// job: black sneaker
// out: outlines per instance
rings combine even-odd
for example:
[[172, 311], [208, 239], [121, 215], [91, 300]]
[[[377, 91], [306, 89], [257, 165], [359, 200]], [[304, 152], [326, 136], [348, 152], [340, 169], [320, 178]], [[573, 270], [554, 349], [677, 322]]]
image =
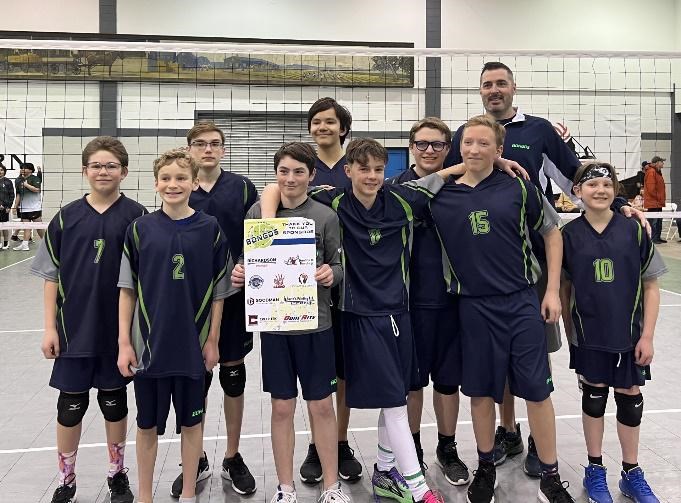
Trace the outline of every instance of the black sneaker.
[[526, 474], [531, 477], [536, 478], [541, 477], [541, 468], [539, 459], [534, 440], [531, 434], [528, 438], [528, 452], [523, 465], [523, 469]]
[[505, 448], [504, 440], [507, 432], [503, 426], [498, 426], [496, 430], [494, 441], [494, 465], [498, 466], [504, 463], [507, 456]]
[[498, 484], [496, 478], [496, 470], [494, 464], [486, 464], [480, 463], [477, 470], [473, 472], [474, 476], [473, 480], [467, 491], [467, 503], [490, 503], [494, 501], [494, 491]]
[[538, 500], [544, 503], [575, 503], [575, 501], [568, 492], [569, 482], [565, 481], [561, 481], [559, 475], [558, 474], [546, 478], [542, 478], [538, 494]]
[[123, 469], [117, 473], [112, 477], [107, 477], [107, 482], [109, 490], [111, 503], [133, 503], [134, 499], [134, 496], [131, 491], [129, 481], [127, 475], [127, 469]]
[[75, 474], [70, 479], [70, 483], [66, 483], [57, 487], [54, 492], [52, 498], [51, 503], [76, 503], [76, 491]]
[[316, 484], [322, 480], [323, 476], [321, 464], [316, 448], [315, 444], [309, 444], [307, 455], [300, 468], [300, 477], [303, 483], [310, 484]]
[[504, 445], [507, 457], [512, 457], [522, 453], [524, 450], [524, 445], [521, 433], [520, 424], [516, 422], [515, 428], [515, 432], [506, 432], [504, 440]]
[[457, 486], [467, 484], [470, 479], [470, 473], [465, 463], [460, 460], [456, 447], [457, 442], [451, 442], [441, 449], [439, 445], [436, 450], [436, 454], [438, 463], [441, 467], [446, 480], [451, 484]]
[[[209, 465], [205, 451], [204, 451], [203, 456], [199, 460], [197, 471], [197, 477], [196, 481], [197, 485], [201, 480], [202, 481], [210, 477], [211, 474]], [[171, 487], [170, 495], [174, 498], [179, 498], [182, 492], [183, 486], [183, 475], [184, 474], [180, 473], [173, 483]], [[178, 466], [182, 466], [181, 464]]]
[[240, 453], [236, 453], [234, 457], [230, 458], [224, 458], [222, 465], [222, 478], [231, 481], [233, 490], [238, 493], [244, 495], [251, 494], [256, 491], [256, 484], [254, 478], [245, 464]]
[[349, 447], [348, 441], [338, 441], [338, 469], [339, 475], [343, 480], [350, 481], [358, 481], [362, 474], [362, 464], [355, 458], [353, 449]]

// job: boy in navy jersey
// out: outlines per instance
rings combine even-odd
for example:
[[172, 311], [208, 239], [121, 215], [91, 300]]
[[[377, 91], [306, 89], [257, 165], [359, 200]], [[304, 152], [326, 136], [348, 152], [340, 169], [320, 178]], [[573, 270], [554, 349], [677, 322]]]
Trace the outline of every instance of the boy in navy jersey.
[[197, 469], [202, 446], [201, 420], [205, 410], [204, 386], [205, 372], [217, 364], [223, 299], [229, 295], [229, 275], [231, 271], [228, 244], [215, 217], [191, 209], [188, 204], [191, 192], [198, 184], [198, 165], [183, 149], [166, 152], [154, 162], [155, 187], [163, 202], [162, 209], [136, 220], [128, 227], [120, 269], [120, 312], [118, 369], [125, 376], [136, 374], [134, 381], [138, 411], [137, 422], [137, 456], [139, 475], [139, 501], [149, 503], [152, 499], [152, 482], [157, 446], [157, 435], [163, 435], [171, 400], [175, 408], [177, 432], [181, 433], [182, 449], [183, 483], [180, 501], [194, 502]]
[[[460, 338], [457, 331], [458, 319], [457, 297], [448, 294], [442, 271], [442, 252], [439, 238], [430, 214], [423, 219], [415, 221], [410, 267], [410, 285], [409, 308], [419, 368], [419, 381], [412, 384], [408, 399], [409, 422], [420, 463], [423, 469], [423, 451], [420, 440], [420, 427], [423, 405], [423, 388], [428, 386], [431, 376], [433, 383], [433, 403], [438, 431], [437, 459], [448, 482], [455, 485], [462, 485], [469, 481], [470, 475], [467, 467], [458, 456], [455, 437], [459, 406], [458, 388], [461, 382], [461, 365]], [[441, 169], [451, 145], [452, 133], [448, 126], [438, 118], [428, 117], [415, 123], [410, 130], [409, 146], [415, 161], [413, 166], [388, 182], [400, 183], [421, 178]]]
[[[318, 292], [318, 328], [311, 330], [260, 334], [261, 342], [263, 387], [272, 395], [272, 447], [279, 484], [272, 501], [296, 502], [296, 494], [293, 479], [294, 432], [293, 423], [298, 392], [296, 379], [300, 380], [303, 396], [307, 403], [320, 460], [325, 485], [319, 503], [348, 503], [349, 499], [343, 492], [338, 481], [338, 459], [337, 428], [331, 395], [335, 389], [336, 377], [334, 357], [334, 345], [330, 307], [331, 288], [343, 280], [340, 253], [340, 233], [337, 216], [331, 209], [309, 198], [306, 192], [314, 172], [316, 156], [312, 147], [305, 143], [290, 143], [281, 147], [274, 157], [274, 166], [278, 185], [281, 191], [281, 205], [276, 214], [277, 218], [301, 217], [315, 220], [315, 228], [317, 267], [315, 276]], [[245, 283], [244, 265], [238, 264], [232, 273], [232, 285], [240, 287]], [[247, 218], [260, 218], [260, 206], [258, 202], [248, 211]]]
[[120, 185], [127, 174], [128, 154], [121, 142], [111, 137], [98, 137], [87, 144], [82, 153], [82, 171], [92, 190], [82, 198], [64, 206], [52, 220], [31, 268], [32, 273], [45, 279], [45, 330], [41, 350], [46, 358], [55, 359], [50, 385], [60, 391], [57, 407], [57, 449], [59, 465], [59, 484], [52, 498], [52, 503], [69, 503], [76, 500], [76, 458], [82, 427], [82, 419], [89, 404], [89, 389], [98, 388], [97, 400], [105, 420], [109, 462], [108, 484], [112, 503], [132, 503], [133, 498], [124, 466], [124, 455], [127, 426], [127, 403], [126, 386], [129, 381], [120, 374], [116, 365], [118, 322], [117, 308], [118, 304], [117, 272], [123, 248], [125, 230], [132, 221], [147, 212], [143, 206], [125, 197], [120, 191]]
[[[555, 419], [550, 394], [553, 389], [546, 351], [544, 321], [557, 322], [561, 311], [558, 291], [562, 248], [557, 215], [535, 186], [519, 178], [513, 179], [493, 170], [493, 161], [501, 155], [505, 131], [496, 121], [484, 115], [469, 120], [464, 127], [460, 148], [467, 172], [453, 183], [446, 184], [431, 204], [431, 212], [446, 254], [446, 279], [450, 292], [459, 296], [462, 354], [462, 392], [471, 397], [471, 411], [478, 450], [479, 466], [468, 492], [468, 503], [488, 503], [494, 500], [494, 489], [497, 483], [494, 462], [494, 402], [502, 402], [507, 377], [511, 393], [526, 400], [530, 424], [535, 437], [542, 469], [542, 479], [537, 498], [544, 503], [573, 501], [560, 481], [555, 444]], [[547, 291], [540, 308], [533, 287], [538, 278], [539, 268], [530, 243], [529, 229], [537, 231], [544, 238], [547, 260]]]
[[650, 364], [653, 358], [653, 339], [660, 298], [657, 278], [667, 271], [650, 238], [637, 221], [628, 219], [612, 211], [610, 207], [618, 191], [618, 183], [614, 168], [607, 163], [593, 162], [580, 167], [575, 176], [574, 193], [584, 202], [585, 214], [563, 226], [563, 265], [567, 279], [561, 286], [564, 303], [572, 308], [564, 311], [564, 322], [570, 338], [570, 365], [580, 377], [582, 390], [582, 415], [588, 458], [583, 484], [590, 502], [609, 503], [613, 501], [607, 486], [606, 469], [603, 464], [602, 453], [605, 409], [610, 385], [614, 388], [617, 416], [617, 431], [622, 451], [622, 471], [619, 486], [622, 493], [637, 502], [647, 503], [658, 502], [638, 465], [638, 441], [643, 409], [643, 399], [640, 389], [650, 377]]
[[[350, 187], [351, 183], [345, 171], [346, 160], [342, 147], [351, 129], [352, 119], [350, 112], [333, 98], [325, 97], [316, 101], [310, 108], [307, 115], [308, 130], [317, 147], [317, 156], [315, 164], [313, 183], [317, 186], [327, 185], [337, 187]], [[338, 470], [341, 478], [350, 481], [358, 480], [362, 474], [362, 464], [355, 458], [353, 450], [348, 444], [348, 430], [350, 411], [345, 402], [345, 381], [341, 331], [341, 314], [338, 308], [339, 300], [339, 286], [332, 290], [331, 301], [332, 329], [334, 333], [337, 382], [336, 398], [338, 422]], [[309, 446], [307, 455], [300, 468], [301, 480], [306, 483], [318, 483], [322, 477], [322, 468], [312, 433], [312, 442]]]
[[[199, 166], [199, 185], [190, 195], [189, 205], [194, 209], [215, 217], [226, 236], [232, 257], [239, 257], [242, 251], [243, 239], [243, 220], [247, 211], [257, 199], [257, 192], [252, 182], [247, 178], [221, 169], [219, 162], [225, 152], [225, 135], [213, 122], [198, 122], [187, 134], [188, 152]], [[224, 395], [224, 410], [227, 438], [227, 444], [222, 465], [221, 477], [230, 481], [234, 490], [240, 494], [250, 494], [256, 490], [256, 483], [238, 450], [243, 419], [246, 376], [245, 357], [252, 349], [253, 343], [252, 334], [245, 331], [243, 292], [240, 291], [224, 300], [221, 334], [219, 341], [219, 379]], [[197, 481], [205, 480], [211, 475], [207, 456], [203, 452], [198, 464]], [[170, 494], [177, 499], [182, 491], [183, 477], [181, 473], [172, 484]], [[206, 396], [212, 381], [213, 373], [211, 368], [206, 374]]]
[[[408, 310], [409, 268], [413, 219], [425, 216], [428, 203], [443, 184], [443, 178], [455, 173], [455, 169], [443, 170], [422, 179], [399, 185], [383, 185], [385, 164], [388, 156], [386, 149], [374, 139], [352, 140], [346, 152], [347, 162], [345, 169], [352, 182], [352, 189], [311, 189], [311, 198], [330, 206], [338, 215], [342, 227], [344, 280], [341, 285], [340, 302], [346, 381], [346, 403], [350, 408], [380, 408], [378, 427], [378, 461], [374, 468], [372, 483], [375, 495], [394, 499], [400, 502], [424, 501], [431, 503], [442, 501], [442, 497], [429, 489], [418, 461], [407, 418], [406, 397], [411, 383], [418, 379]], [[263, 216], [273, 216], [279, 196], [277, 185], [269, 185], [263, 193], [262, 206]]]

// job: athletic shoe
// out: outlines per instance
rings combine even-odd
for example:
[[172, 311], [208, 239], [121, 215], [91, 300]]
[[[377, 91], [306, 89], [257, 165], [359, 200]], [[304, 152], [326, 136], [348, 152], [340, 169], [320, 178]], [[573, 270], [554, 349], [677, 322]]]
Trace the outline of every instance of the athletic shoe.
[[459, 458], [457, 450], [457, 444], [454, 440], [441, 449], [439, 445], [436, 450], [437, 460], [447, 481], [451, 484], [457, 486], [467, 484], [470, 480], [470, 473], [465, 463]]
[[473, 472], [474, 478], [467, 491], [467, 503], [494, 503], [494, 491], [498, 485], [496, 478], [496, 472], [495, 465], [491, 463], [480, 463], [477, 470]]
[[297, 497], [295, 489], [291, 492], [287, 492], [282, 490], [280, 485], [277, 486], [277, 491], [273, 497], [270, 503], [297, 503]]
[[11, 241], [20, 241], [17, 235], [12, 235], [11, 237]]
[[499, 466], [505, 462], [507, 455], [505, 449], [504, 441], [506, 434], [506, 429], [502, 426], [498, 426], [495, 433], [494, 444], [494, 451], [493, 453], [495, 466]]
[[588, 501], [591, 503], [613, 503], [613, 500], [607, 485], [607, 471], [605, 467], [597, 464], [589, 464], [585, 469], [585, 475], [583, 479], [583, 486], [587, 494]]
[[3, 250], [8, 250], [10, 247], [10, 242], [8, 242], [3, 246], [2, 247]]
[[375, 501], [378, 502], [380, 497], [393, 499], [401, 503], [413, 503], [414, 499], [405, 480], [395, 467], [392, 468], [388, 471], [379, 471], [375, 463], [372, 479], [372, 487]]
[[222, 465], [222, 473], [221, 475], [223, 479], [231, 481], [233, 490], [241, 495], [251, 494], [256, 491], [256, 484], [254, 478], [245, 464], [241, 455], [237, 452], [233, 458], [224, 458]]
[[511, 457], [523, 452], [524, 446], [521, 434], [519, 422], [515, 424], [516, 429], [515, 432], [509, 432], [502, 426], [497, 427], [495, 435], [494, 458], [495, 465], [500, 465], [505, 461], [507, 457]]
[[127, 475], [127, 469], [123, 469], [117, 473], [112, 477], [107, 477], [107, 482], [109, 490], [111, 503], [133, 503], [134, 499], [134, 496], [131, 491], [129, 481]]
[[637, 503], [659, 503], [659, 499], [654, 494], [644, 477], [644, 473], [640, 467], [635, 467], [627, 472], [621, 471], [621, 479], [619, 482], [620, 491], [627, 497], [633, 500]]
[[541, 479], [538, 495], [538, 500], [544, 503], [575, 503], [575, 501], [568, 492], [569, 482], [565, 481], [561, 481], [559, 475], [558, 474]]
[[355, 458], [353, 449], [349, 447], [348, 441], [338, 441], [338, 472], [341, 479], [348, 481], [356, 481], [362, 476], [362, 464]]
[[310, 484], [316, 484], [322, 480], [323, 476], [321, 464], [316, 448], [315, 444], [309, 444], [307, 455], [300, 468], [300, 477], [303, 483]]
[[[202, 481], [210, 477], [211, 474], [209, 465], [205, 451], [199, 461], [197, 472], [196, 484]], [[173, 483], [171, 487], [170, 496], [174, 498], [179, 498], [182, 492], [183, 486], [183, 475], [184, 474], [180, 473]], [[178, 466], [182, 466], [181, 464]]]
[[443, 495], [436, 491], [429, 490], [424, 496], [418, 503], [444, 503], [445, 501]]
[[526, 474], [531, 477], [536, 478], [541, 478], [541, 467], [540, 462], [533, 437], [528, 435], [528, 452], [523, 465], [523, 469]]
[[75, 476], [73, 476], [71, 484], [66, 484], [58, 486], [55, 490], [52, 498], [51, 503], [76, 503], [76, 491]]
[[15, 251], [28, 251], [30, 250], [29, 245], [27, 242], [21, 242], [20, 244], [12, 248]]
[[323, 491], [318, 500], [318, 503], [352, 503], [350, 497], [343, 492], [341, 488], [341, 484], [337, 483], [334, 487]]

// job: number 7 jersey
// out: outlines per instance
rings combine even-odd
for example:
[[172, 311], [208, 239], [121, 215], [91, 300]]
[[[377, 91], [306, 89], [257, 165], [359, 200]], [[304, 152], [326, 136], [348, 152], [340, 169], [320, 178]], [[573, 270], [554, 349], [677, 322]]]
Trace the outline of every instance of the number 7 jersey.
[[197, 379], [205, 373], [202, 350], [210, 329], [212, 301], [226, 298], [231, 294], [229, 278], [232, 266], [227, 240], [214, 217], [198, 211], [186, 219], [172, 220], [161, 209], [136, 220], [127, 228], [118, 287], [132, 289], [137, 297], [131, 330], [131, 338], [140, 370], [149, 377], [184, 376]]

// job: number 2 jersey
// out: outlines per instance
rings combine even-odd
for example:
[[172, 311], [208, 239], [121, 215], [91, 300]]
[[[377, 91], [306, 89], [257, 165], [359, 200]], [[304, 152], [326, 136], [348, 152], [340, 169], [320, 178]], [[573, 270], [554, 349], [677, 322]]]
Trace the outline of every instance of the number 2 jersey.
[[49, 281], [58, 283], [57, 306], [57, 329], [60, 345], [60, 357], [89, 357], [118, 353], [118, 275], [126, 230], [131, 222], [147, 212], [144, 206], [122, 195], [104, 212], [100, 213], [89, 204], [85, 196], [64, 206], [51, 221], [31, 267], [31, 273]]
[[160, 209], [136, 220], [128, 227], [125, 238], [124, 252], [120, 265], [119, 287], [133, 289], [137, 297], [131, 330], [132, 343], [137, 357], [138, 369], [150, 377], [182, 376], [198, 378], [205, 374], [202, 349], [210, 330], [212, 302], [231, 295], [229, 278], [232, 266], [227, 240], [215, 218], [198, 211], [185, 219], [173, 220]]
[[563, 269], [572, 283], [570, 309], [573, 326], [572, 343], [585, 348], [616, 353], [632, 351], [641, 336], [643, 308], [643, 281], [659, 277], [666, 272], [665, 264], [647, 234], [638, 221], [615, 213], [603, 232], [599, 233], [593, 228], [583, 215], [565, 225], [562, 230], [564, 251], [563, 258]]

